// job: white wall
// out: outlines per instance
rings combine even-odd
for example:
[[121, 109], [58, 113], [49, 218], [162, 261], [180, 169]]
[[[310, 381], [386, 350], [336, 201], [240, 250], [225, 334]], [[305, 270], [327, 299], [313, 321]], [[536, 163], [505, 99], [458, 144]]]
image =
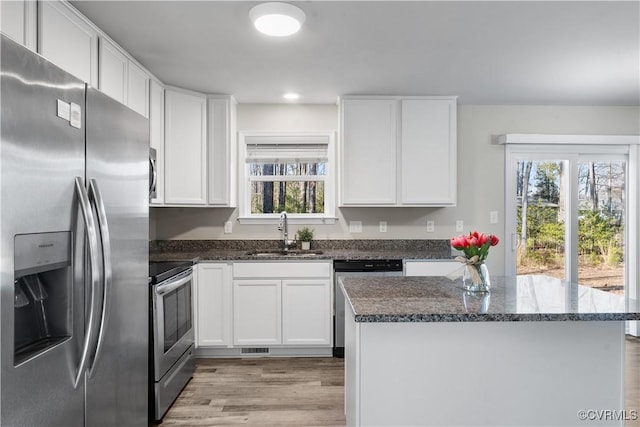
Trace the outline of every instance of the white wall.
[[[458, 202], [456, 208], [349, 208], [337, 209], [338, 220], [335, 225], [315, 225], [316, 239], [447, 239], [455, 235], [455, 220], [464, 220], [466, 232], [476, 229], [502, 237], [504, 233], [504, 147], [496, 144], [497, 136], [506, 133], [594, 134], [640, 134], [640, 109], [636, 107], [512, 106], [458, 106]], [[220, 208], [153, 208], [151, 215], [153, 239], [277, 239], [280, 235], [275, 226], [243, 225], [237, 223], [237, 210]], [[237, 123], [238, 131], [259, 130], [338, 130], [338, 107], [334, 105], [290, 105], [242, 104], [238, 106]], [[493, 249], [488, 263], [493, 274], [500, 274], [504, 269], [504, 244]], [[349, 220], [363, 221], [363, 233], [351, 235], [348, 231]], [[492, 209], [499, 211], [499, 224], [489, 224], [489, 213]], [[223, 227], [226, 220], [234, 222], [233, 234], [224, 234]], [[383, 220], [388, 222], [388, 233], [378, 233], [378, 222]], [[426, 233], [426, 220], [435, 220], [435, 233]]]

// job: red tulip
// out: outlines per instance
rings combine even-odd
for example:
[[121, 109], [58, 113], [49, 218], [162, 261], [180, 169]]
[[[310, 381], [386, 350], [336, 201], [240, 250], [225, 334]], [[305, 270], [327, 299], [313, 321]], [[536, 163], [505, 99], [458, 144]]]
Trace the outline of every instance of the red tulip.
[[490, 236], [489, 236], [484, 233], [480, 233], [477, 238], [478, 242], [478, 246], [482, 246], [486, 244], [490, 239]]
[[487, 258], [490, 246], [496, 246], [499, 241], [498, 237], [494, 235], [488, 235], [484, 233], [480, 233], [476, 231], [473, 231], [466, 235], [463, 234], [450, 239], [451, 246], [455, 249], [464, 252], [464, 256], [468, 259], [477, 256], [480, 261], [484, 261]]

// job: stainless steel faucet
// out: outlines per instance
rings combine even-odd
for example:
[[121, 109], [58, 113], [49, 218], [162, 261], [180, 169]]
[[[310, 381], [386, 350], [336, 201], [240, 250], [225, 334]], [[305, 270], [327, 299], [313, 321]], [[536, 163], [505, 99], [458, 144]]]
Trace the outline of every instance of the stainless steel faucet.
[[291, 243], [288, 238], [288, 220], [287, 211], [282, 211], [280, 217], [280, 221], [278, 226], [278, 230], [283, 231], [282, 235], [283, 239], [284, 249], [283, 247], [284, 252], [288, 252], [290, 243]]

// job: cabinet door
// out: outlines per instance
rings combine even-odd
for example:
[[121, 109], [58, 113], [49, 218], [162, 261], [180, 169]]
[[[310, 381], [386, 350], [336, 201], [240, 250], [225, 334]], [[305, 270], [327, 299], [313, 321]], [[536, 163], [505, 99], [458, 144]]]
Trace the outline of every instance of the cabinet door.
[[319, 280], [303, 279], [295, 280], [282, 280], [282, 286], [283, 310], [282, 315], [283, 337], [283, 344], [296, 345], [320, 345], [327, 346], [331, 345], [332, 326], [331, 289], [330, 280], [326, 279]]
[[60, 67], [93, 86], [98, 88], [98, 35], [96, 30], [70, 6], [58, 1], [41, 1], [39, 5], [39, 25], [38, 38], [39, 53]]
[[127, 86], [127, 106], [145, 117], [149, 117], [149, 83], [150, 79], [148, 74], [141, 68], [133, 62], [129, 60], [128, 63]]
[[233, 280], [233, 303], [234, 311], [233, 315], [234, 345], [243, 346], [265, 346], [277, 344], [281, 344], [281, 280]]
[[196, 316], [195, 320], [196, 328], [196, 343], [197, 347], [208, 346], [227, 346], [232, 344], [231, 335], [231, 325], [232, 319], [231, 312], [232, 294], [231, 285], [231, 267], [227, 264], [199, 263], [198, 268], [198, 281], [196, 293]]
[[401, 204], [406, 205], [435, 205], [439, 206], [456, 205], [456, 177], [457, 169], [456, 140], [456, 109], [455, 100], [445, 99], [433, 100], [401, 100]]
[[235, 120], [236, 108], [235, 100], [229, 96], [222, 98], [209, 98], [208, 105], [209, 155], [208, 170], [209, 174], [208, 189], [208, 203], [212, 205], [230, 207], [236, 207], [236, 167], [237, 157]]
[[114, 45], [104, 38], [100, 38], [99, 43], [99, 90], [123, 104], [127, 103], [127, 78], [128, 58]]
[[164, 87], [155, 80], [150, 82], [150, 112], [149, 116], [150, 136], [150, 146], [156, 150], [156, 197], [149, 202], [153, 205], [162, 205], [164, 201], [164, 118], [164, 98], [165, 92]]
[[459, 270], [461, 275], [464, 265], [455, 261], [446, 261], [405, 261], [404, 272], [404, 276], [446, 276]]
[[202, 205], [206, 204], [207, 193], [206, 188], [207, 173], [206, 168], [207, 159], [206, 138], [206, 98], [166, 89], [165, 94], [165, 183], [164, 195], [166, 204], [191, 204]]
[[36, 49], [37, 18], [36, 1], [28, 0], [14, 0], [12, 1], [0, 1], [0, 31], [22, 45], [35, 51]]
[[396, 175], [396, 157], [397, 129], [396, 125], [397, 101], [393, 100], [344, 100], [342, 104], [341, 181], [341, 204], [346, 206], [351, 205], [392, 205], [396, 203], [396, 188], [397, 184]]

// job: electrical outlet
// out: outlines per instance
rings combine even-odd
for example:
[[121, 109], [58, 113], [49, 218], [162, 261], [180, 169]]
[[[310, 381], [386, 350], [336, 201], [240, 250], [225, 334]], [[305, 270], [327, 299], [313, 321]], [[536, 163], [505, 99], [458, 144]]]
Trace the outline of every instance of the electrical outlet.
[[231, 234], [233, 226], [231, 221], [226, 221], [224, 225], [224, 233], [227, 234]]
[[430, 220], [427, 222], [426, 228], [427, 226], [427, 232], [434, 232], [435, 230], [435, 225], [434, 221]]
[[463, 232], [464, 230], [464, 221], [462, 220], [457, 220], [456, 223], [456, 232]]
[[349, 232], [352, 233], [362, 233], [362, 221], [349, 221]]
[[379, 232], [382, 233], [386, 233], [387, 231], [387, 221], [380, 221], [379, 224]]
[[493, 224], [497, 224], [498, 222], [498, 211], [490, 211], [490, 223]]

